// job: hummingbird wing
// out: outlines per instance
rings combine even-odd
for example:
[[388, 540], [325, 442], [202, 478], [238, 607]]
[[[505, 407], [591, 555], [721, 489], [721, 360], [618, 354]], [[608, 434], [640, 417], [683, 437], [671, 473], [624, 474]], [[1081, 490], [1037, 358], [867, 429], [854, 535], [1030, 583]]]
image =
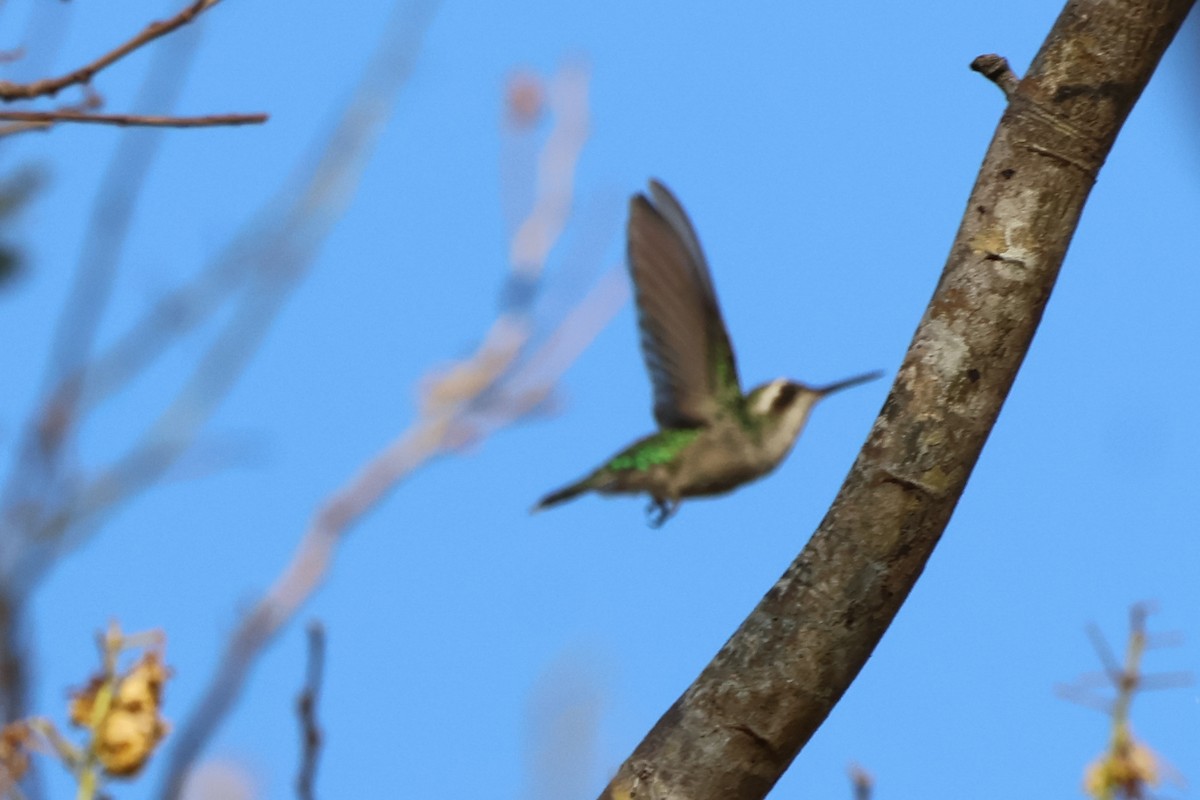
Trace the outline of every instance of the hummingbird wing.
[[742, 396], [733, 352], [719, 308], [707, 263], [695, 232], [682, 206], [663, 184], [651, 180], [649, 197], [639, 193], [631, 199], [627, 233], [628, 263], [634, 287], [643, 354], [654, 389], [654, 415], [661, 428], [685, 428], [706, 425], [724, 409], [737, 405]]

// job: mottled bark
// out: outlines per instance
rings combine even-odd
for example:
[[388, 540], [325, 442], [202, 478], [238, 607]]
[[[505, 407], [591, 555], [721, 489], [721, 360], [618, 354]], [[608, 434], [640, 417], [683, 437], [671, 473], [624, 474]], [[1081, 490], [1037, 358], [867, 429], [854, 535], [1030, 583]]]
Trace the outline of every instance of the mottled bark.
[[1067, 4], [1026, 75], [1020, 82], [996, 60], [978, 66], [1004, 90], [1009, 104], [988, 151], [936, 291], [915, 334], [886, 403], [834, 503], [807, 546], [694, 683], [665, 714], [621, 768], [601, 797], [608, 800], [735, 800], [765, 796], [854, 679], [906, 598], [945, 528], [1031, 342], [1090, 189], [1124, 121], [1191, 6], [1189, 0], [1073, 0]]

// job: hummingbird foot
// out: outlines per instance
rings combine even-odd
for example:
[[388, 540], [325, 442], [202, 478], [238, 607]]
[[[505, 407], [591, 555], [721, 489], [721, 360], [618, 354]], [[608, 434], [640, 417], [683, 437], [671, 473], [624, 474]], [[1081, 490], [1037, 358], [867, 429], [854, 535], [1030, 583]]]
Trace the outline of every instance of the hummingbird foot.
[[656, 529], [660, 528], [663, 524], [675, 514], [679, 506], [679, 502], [675, 500], [653, 497], [648, 505], [646, 509], [647, 524], [652, 528]]

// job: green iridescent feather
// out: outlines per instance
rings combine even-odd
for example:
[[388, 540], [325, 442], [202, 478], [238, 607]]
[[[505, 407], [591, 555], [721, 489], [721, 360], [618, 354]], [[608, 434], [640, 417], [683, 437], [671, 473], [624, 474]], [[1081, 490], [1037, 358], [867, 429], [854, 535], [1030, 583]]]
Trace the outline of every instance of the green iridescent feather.
[[646, 470], [655, 465], [671, 463], [681, 451], [701, 434], [700, 428], [674, 429], [665, 430], [638, 443], [619, 454], [606, 465], [609, 470], [617, 471], [634, 470]]

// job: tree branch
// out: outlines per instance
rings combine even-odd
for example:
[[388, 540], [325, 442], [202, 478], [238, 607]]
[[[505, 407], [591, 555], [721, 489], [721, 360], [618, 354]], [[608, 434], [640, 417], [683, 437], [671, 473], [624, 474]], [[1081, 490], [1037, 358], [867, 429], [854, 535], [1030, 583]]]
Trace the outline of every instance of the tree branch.
[[1006, 58], [995, 54], [987, 54], [978, 57], [972, 61], [970, 68], [980, 73], [998, 86], [1007, 98], [1011, 99], [1015, 92], [1019, 83], [1019, 79], [1012, 70]]
[[[592, 311], [588, 325], [573, 314], [564, 319], [543, 350], [531, 352], [533, 322], [529, 303], [501, 311], [472, 355], [425, 383], [419, 418], [350, 476], [315, 512], [292, 557], [269, 588], [246, 610], [193, 714], [181, 725], [171, 752], [162, 796], [170, 800], [179, 796], [188, 768], [238, 699], [260, 654], [326, 579], [339, 545], [366, 515], [391, 495], [403, 480], [428, 461], [477, 440], [490, 431], [526, 418], [542, 403], [560, 376], [552, 367], [566, 368], [561, 351], [578, 352], [559, 338], [567, 331], [587, 342], [614, 315], [627, 293], [614, 291], [611, 284], [600, 282], [580, 305]], [[572, 87], [586, 98], [586, 76], [570, 73], [557, 110], [562, 117], [545, 145], [546, 156], [539, 166], [539, 185], [548, 196], [539, 196], [529, 216], [554, 218], [561, 203], [570, 208], [570, 197], [560, 193], [572, 184], [560, 172], [574, 172], [582, 137], [586, 136], [587, 103], [571, 95]], [[541, 275], [543, 264], [514, 259], [509, 274]], [[548, 255], [549, 247], [535, 251]]]
[[[159, 482], [192, 445], [247, 366], [271, 325], [315, 260], [324, 241], [348, 205], [397, 95], [411, 74], [416, 53], [434, 5], [426, 1], [399, 5], [393, 32], [387, 36], [313, 166], [302, 166], [296, 180], [286, 185], [258, 216], [192, 287], [198, 291], [220, 293], [237, 283], [243, 293], [225, 324], [198, 359], [184, 386], [125, 452], [77, 484], [67, 502], [39, 528], [39, 537], [54, 547], [21, 566], [23, 575], [39, 576], [55, 558], [84, 541], [113, 509]], [[132, 359], [118, 369], [123, 381], [162, 352], [162, 342], [147, 342], [129, 351], [123, 338], [113, 355]], [[160, 325], [159, 313], [153, 313], [130, 333], [183, 331], [184, 326]], [[177, 297], [192, 315], [209, 312], [213, 297]], [[81, 407], [91, 407], [99, 398], [90, 386], [82, 386]], [[168, 316], [182, 307], [174, 305], [162, 311]]]
[[10, 128], [5, 131], [9, 134], [31, 129], [43, 130], [57, 123], [66, 122], [123, 126], [190, 128], [199, 127], [234, 126], [265, 123], [270, 117], [264, 113], [242, 114], [238, 113], [195, 116], [160, 116], [133, 114], [105, 114], [63, 110], [53, 111], [0, 111], [0, 121], [19, 123], [34, 127], [15, 130]]
[[296, 796], [302, 800], [315, 800], [315, 782], [319, 756], [323, 741], [323, 733], [317, 718], [316, 709], [323, 680], [325, 653], [325, 627], [318, 621], [314, 620], [309, 625], [307, 631], [307, 659], [306, 676], [303, 688], [297, 700], [297, 712], [300, 724], [302, 759], [296, 782]]
[[1124, 121], [1193, 3], [1189, 0], [1070, 0], [1010, 101], [987, 154], [936, 291], [918, 327], [886, 403], [834, 503], [807, 546], [704, 671], [665, 714], [620, 769], [601, 797], [607, 800], [740, 800], [765, 796], [852, 682], [907, 597], [947, 524], [1028, 349], [1091, 187]]
[[218, 4], [221, 0], [197, 0], [171, 18], [151, 23], [138, 34], [123, 44], [92, 62], [58, 78], [41, 79], [24, 85], [7, 81], [0, 81], [0, 101], [7, 102], [45, 96], [53, 96], [63, 89], [73, 85], [89, 83], [95, 74], [143, 46], [193, 21], [199, 14]]
[[[121, 136], [95, 197], [81, 254], [56, 326], [45, 368], [43, 399], [23, 426], [17, 446], [15, 462], [0, 491], [0, 538], [6, 543], [0, 562], [0, 593], [4, 612], [0, 617], [0, 702], [6, 721], [26, 716], [30, 644], [29, 593], [40, 578], [20, 568], [53, 545], [37, 538], [38, 528], [71, 481], [68, 453], [72, 451], [81, 416], [78, 390], [83, 381], [65, 376], [84, 372], [108, 300], [133, 212], [163, 133], [152, 131], [133, 131]], [[178, 35], [156, 51], [138, 92], [135, 108], [172, 108], [189, 74], [198, 36]], [[87, 88], [77, 107], [59, 110], [88, 111], [100, 105], [100, 97]], [[39, 787], [28, 786], [31, 798], [42, 796]]]

